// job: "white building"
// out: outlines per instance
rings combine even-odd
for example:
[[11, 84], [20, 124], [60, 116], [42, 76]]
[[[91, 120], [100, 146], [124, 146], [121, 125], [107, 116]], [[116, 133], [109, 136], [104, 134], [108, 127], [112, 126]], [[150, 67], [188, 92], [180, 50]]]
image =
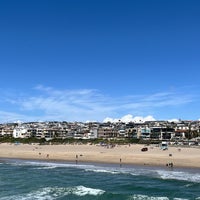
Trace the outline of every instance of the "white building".
[[25, 138], [29, 137], [27, 133], [27, 129], [23, 127], [17, 127], [13, 129], [13, 137], [16, 138]]
[[97, 139], [98, 135], [97, 133], [97, 129], [91, 129], [88, 133], [84, 134], [83, 140], [84, 139]]

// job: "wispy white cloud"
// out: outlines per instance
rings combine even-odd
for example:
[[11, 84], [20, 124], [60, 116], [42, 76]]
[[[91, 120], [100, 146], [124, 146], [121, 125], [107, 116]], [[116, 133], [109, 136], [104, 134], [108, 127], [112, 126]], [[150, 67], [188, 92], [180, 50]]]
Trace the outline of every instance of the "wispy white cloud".
[[[100, 91], [91, 89], [69, 90], [59, 90], [49, 87], [39, 85], [34, 88], [34, 93], [28, 95], [20, 94], [13, 96], [5, 97], [7, 103], [15, 106], [15, 113], [3, 112], [2, 110], [3, 115], [10, 119], [12, 118], [16, 120], [18, 116], [21, 121], [23, 117], [24, 119], [41, 120], [55, 120], [78, 121], [94, 120], [101, 121], [110, 117], [110, 120], [115, 120], [119, 116], [125, 116], [120, 118], [122, 121], [133, 120], [146, 120], [148, 119], [153, 120], [151, 112], [159, 108], [167, 107], [176, 107], [181, 105], [185, 105], [190, 103], [194, 100], [193, 96], [183, 94], [179, 93], [168, 92], [164, 92], [152, 94], [130, 96], [123, 96], [115, 98], [102, 94]], [[140, 112], [143, 116], [147, 115], [151, 115], [146, 117], [137, 117]], [[135, 114], [135, 117], [131, 116]], [[127, 113], [132, 113], [128, 115]]]
[[0, 111], [0, 122], [5, 123], [12, 122], [21, 121], [19, 120], [24, 120], [27, 116], [13, 112]]

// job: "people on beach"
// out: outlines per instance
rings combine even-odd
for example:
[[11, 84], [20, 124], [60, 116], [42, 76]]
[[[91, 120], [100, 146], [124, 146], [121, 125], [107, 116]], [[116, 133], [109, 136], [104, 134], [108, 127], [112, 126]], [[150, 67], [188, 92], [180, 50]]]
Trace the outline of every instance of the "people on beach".
[[171, 162], [169, 163], [168, 163], [165, 165], [171, 168], [173, 168], [173, 163]]

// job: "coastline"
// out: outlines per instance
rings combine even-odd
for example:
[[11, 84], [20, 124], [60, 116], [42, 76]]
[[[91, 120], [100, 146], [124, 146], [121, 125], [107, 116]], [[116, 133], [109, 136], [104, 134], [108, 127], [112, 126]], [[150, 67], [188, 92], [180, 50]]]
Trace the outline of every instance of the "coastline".
[[142, 152], [141, 149], [145, 146], [140, 144], [122, 145], [116, 145], [115, 147], [95, 145], [74, 144], [56, 145], [49, 145], [27, 144], [18, 144], [0, 143], [0, 158], [17, 159], [25, 159], [51, 161], [61, 161], [78, 163], [79, 162], [83, 163], [86, 162], [114, 164], [118, 164], [123, 165], [123, 164], [144, 165], [152, 166], [169, 167], [168, 164], [173, 162], [173, 167], [194, 168], [200, 168], [200, 147], [192, 148], [194, 147], [171, 147], [167, 150], [162, 150], [158, 147], [154, 145], [147, 146], [148, 151]]

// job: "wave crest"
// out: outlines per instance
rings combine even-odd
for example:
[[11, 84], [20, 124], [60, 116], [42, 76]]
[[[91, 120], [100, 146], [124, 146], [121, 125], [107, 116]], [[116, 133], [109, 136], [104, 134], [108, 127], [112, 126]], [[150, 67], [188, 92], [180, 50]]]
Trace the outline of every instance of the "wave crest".
[[83, 186], [75, 186], [73, 187], [69, 187], [65, 188], [59, 187], [48, 187], [40, 189], [36, 191], [33, 191], [27, 194], [15, 196], [12, 196], [0, 198], [2, 200], [30, 200], [34, 199], [47, 200], [52, 200], [56, 198], [59, 198], [64, 197], [69, 195], [84, 196], [89, 195], [96, 196], [101, 195], [106, 191], [99, 189], [90, 188]]

